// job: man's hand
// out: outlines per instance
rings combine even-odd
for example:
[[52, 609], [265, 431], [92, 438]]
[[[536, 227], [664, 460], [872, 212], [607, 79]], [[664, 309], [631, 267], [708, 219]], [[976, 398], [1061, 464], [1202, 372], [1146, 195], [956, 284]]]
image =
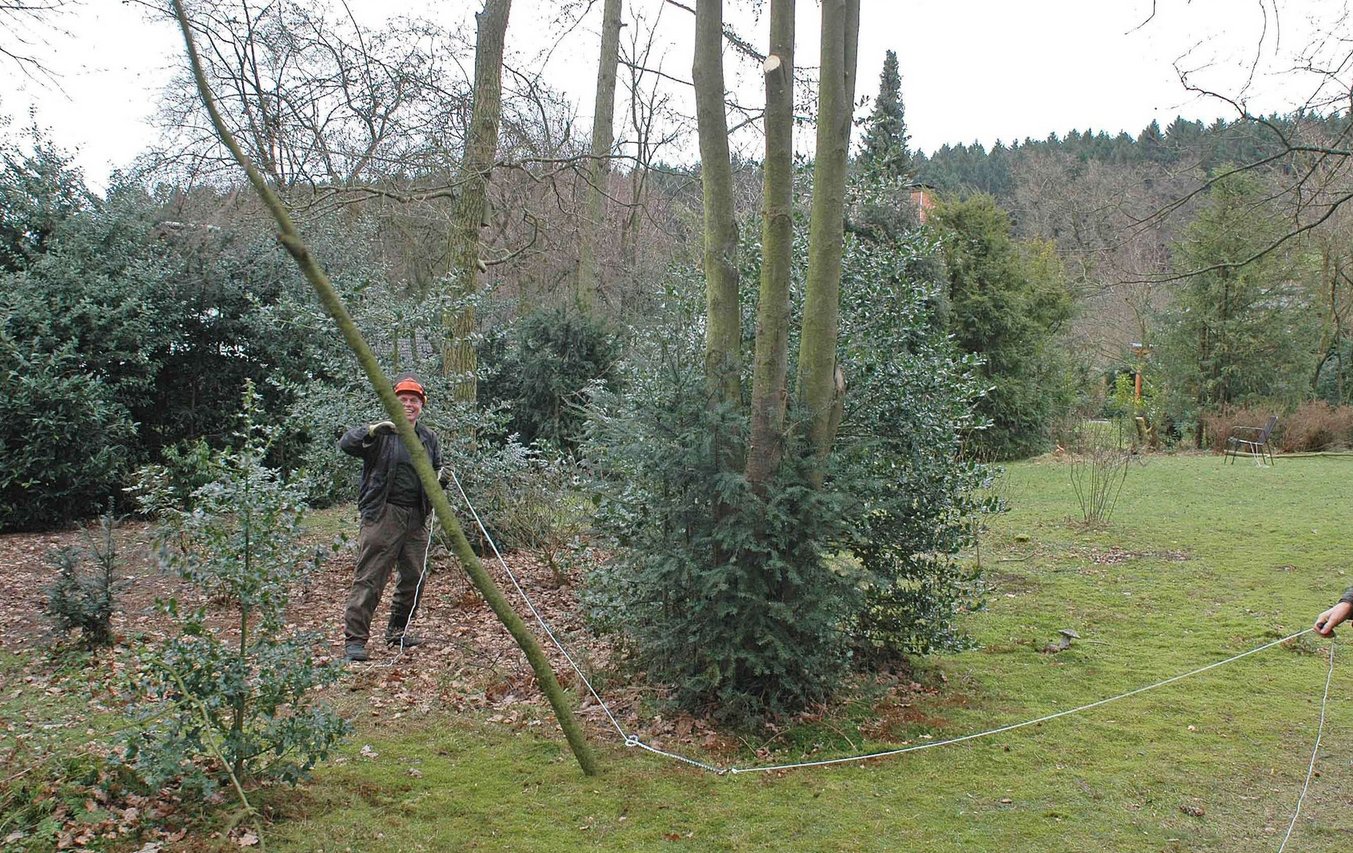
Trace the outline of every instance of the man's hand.
[[367, 431], [368, 438], [373, 438], [379, 435], [388, 434], [392, 434], [396, 432], [396, 425], [391, 421], [387, 420], [372, 424]]
[[1335, 627], [1347, 620], [1353, 609], [1353, 604], [1341, 601], [1318, 616], [1313, 627], [1316, 633], [1322, 636], [1331, 636]]
[[453, 474], [449, 466], [444, 466], [438, 470], [438, 483], [444, 488], [452, 482]]

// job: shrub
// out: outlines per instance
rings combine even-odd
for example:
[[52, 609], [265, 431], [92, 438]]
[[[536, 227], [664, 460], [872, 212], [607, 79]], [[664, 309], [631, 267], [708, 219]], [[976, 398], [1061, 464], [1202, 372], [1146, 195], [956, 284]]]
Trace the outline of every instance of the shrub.
[[1135, 443], [1136, 428], [1126, 426], [1123, 418], [1110, 423], [1083, 421], [1069, 450], [1068, 469], [1070, 479], [1084, 522], [1090, 525], [1101, 525], [1107, 523], [1121, 493], [1132, 457], [1123, 433], [1130, 429], [1134, 437], [1131, 441]]
[[883, 243], [847, 241], [842, 284], [841, 364], [850, 384], [846, 413], [833, 455], [832, 484], [848, 501], [847, 536], [834, 547], [860, 560], [864, 601], [848, 627], [857, 658], [871, 663], [965, 645], [954, 624], [957, 613], [976, 607], [976, 576], [957, 562], [958, 551], [972, 544], [983, 514], [1001, 510], [1000, 502], [982, 492], [992, 471], [968, 457], [961, 442], [975, 424], [976, 361], [958, 357], [942, 320], [943, 284], [927, 273], [935, 248], [923, 230]]
[[209, 625], [206, 606], [184, 608], [173, 598], [160, 605], [181, 626], [178, 634], [163, 644], [146, 648], [130, 685], [141, 725], [128, 741], [127, 758], [153, 785], [175, 780], [190, 788], [210, 793], [227, 777], [236, 783], [269, 778], [296, 783], [317, 761], [323, 759], [347, 730], [346, 722], [311, 698], [312, 690], [338, 679], [338, 668], [315, 663], [312, 640], [286, 628], [285, 613], [292, 585], [320, 560], [323, 554], [300, 545], [300, 523], [305, 510], [302, 488], [261, 464], [267, 452], [267, 434], [257, 427], [258, 408], [252, 385], [245, 387], [244, 425], [238, 436], [241, 449], [217, 451], [212, 464], [222, 472], [221, 478], [193, 491], [191, 510], [174, 509], [169, 499], [160, 503], [175, 521], [164, 528], [160, 556], [163, 565], [233, 614], [235, 636], [226, 641]]
[[1279, 425], [1282, 429], [1276, 446], [1282, 452], [1314, 452], [1353, 447], [1353, 406], [1333, 406], [1324, 401], [1311, 401], [1298, 406], [1293, 412], [1280, 418]]
[[1270, 439], [1277, 446], [1288, 426], [1278, 407], [1251, 406], [1243, 407], [1231, 407], [1227, 406], [1218, 411], [1204, 414], [1201, 418], [1207, 437], [1209, 447], [1213, 452], [1220, 453], [1225, 451], [1227, 438], [1234, 427], [1262, 427], [1273, 414], [1280, 414], [1279, 420]]
[[[592, 598], [619, 610], [602, 616], [635, 640], [640, 662], [652, 679], [673, 687], [673, 699], [684, 708], [703, 710], [735, 723], [796, 710], [829, 694], [845, 672], [848, 661], [845, 625], [856, 585], [827, 564], [822, 548], [842, 515], [833, 495], [811, 488], [802, 471], [789, 464], [769, 487], [767, 500], [759, 499], [740, 476], [723, 471], [719, 448], [740, 443], [745, 435], [746, 420], [727, 411], [706, 409], [701, 378], [692, 373], [662, 394], [646, 395], [628, 411], [615, 413], [597, 456], [609, 482], [598, 520], [618, 548], [614, 564], [592, 576]], [[725, 509], [717, 517], [712, 505], [716, 499]]]
[[169, 524], [188, 517], [194, 502], [194, 496], [199, 490], [220, 478], [224, 473], [221, 456], [205, 442], [201, 440], [168, 447], [162, 455], [162, 462], [144, 466], [133, 473], [128, 491], [133, 496], [142, 512]]
[[[557, 583], [563, 583], [569, 551], [588, 525], [589, 513], [579, 489], [582, 475], [578, 467], [569, 457], [545, 454], [509, 441], [498, 448], [493, 456], [480, 455], [471, 465], [461, 465], [458, 474], [483, 523], [490, 527], [495, 543], [501, 549], [527, 548], [541, 554]], [[488, 550], [474, 517], [468, 517], [463, 527], [476, 550]], [[453, 486], [453, 504], [462, 514], [466, 513]]]
[[93, 515], [109, 495], [117, 493], [130, 458], [127, 447], [135, 432], [127, 409], [115, 401], [110, 387], [95, 375], [85, 372], [81, 361], [69, 346], [52, 352], [25, 351], [0, 328], [0, 422], [6, 425], [0, 438], [0, 531], [39, 530]]
[[[57, 578], [48, 591], [46, 612], [58, 632], [63, 634], [78, 629], [84, 645], [90, 649], [111, 646], [114, 640], [111, 621], [117, 592], [125, 584], [118, 576], [121, 563], [117, 553], [114, 537], [115, 520], [111, 508], [100, 518], [100, 533], [97, 541], [86, 529], [86, 548], [63, 548], [52, 555], [51, 560], [58, 572]], [[86, 560], [94, 564], [90, 570], [85, 568]]]
[[[585, 598], [595, 625], [616, 628], [632, 641], [647, 675], [671, 686], [677, 703], [737, 721], [796, 710], [831, 693], [854, 660], [871, 662], [961, 645], [954, 616], [975, 605], [973, 578], [955, 557], [972, 540], [980, 510], [995, 507], [979, 495], [987, 469], [959, 458], [959, 436], [972, 425], [973, 363], [956, 357], [936, 309], [942, 298], [937, 284], [919, 280], [911, 271], [935, 251], [922, 235], [914, 235], [882, 245], [848, 240], [842, 288], [841, 362], [851, 388], [823, 487], [813, 488], [805, 471], [802, 415], [791, 409], [784, 436], [783, 465], [760, 496], [725, 462], [744, 453], [748, 419], [733, 408], [711, 408], [704, 390], [699, 319], [676, 318], [659, 334], [640, 336], [622, 398], [603, 394], [587, 452], [604, 486], [597, 521], [616, 547], [612, 564], [593, 572]], [[697, 312], [678, 291], [670, 301]]]
[[586, 420], [587, 390], [594, 382], [612, 388], [615, 377], [612, 369], [621, 349], [617, 336], [599, 320], [572, 310], [541, 310], [522, 318], [513, 328], [505, 341], [490, 338], [480, 352], [497, 356], [495, 362], [486, 362], [480, 381], [480, 397], [484, 402], [505, 401], [511, 406], [509, 429], [526, 446], [541, 441], [568, 450], [576, 449]]

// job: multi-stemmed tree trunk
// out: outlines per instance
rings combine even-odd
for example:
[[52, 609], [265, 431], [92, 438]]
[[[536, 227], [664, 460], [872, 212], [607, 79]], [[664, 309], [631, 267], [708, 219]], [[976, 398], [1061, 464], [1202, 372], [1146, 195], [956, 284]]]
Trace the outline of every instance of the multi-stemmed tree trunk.
[[704, 222], [704, 260], [707, 300], [705, 367], [707, 389], [713, 401], [736, 404], [740, 401], [741, 341], [737, 262], [738, 234], [735, 217], [722, 55], [723, 29], [722, 0], [698, 0], [696, 7], [696, 29], [694, 49], [693, 76], [702, 179]]
[[758, 301], [753, 380], [750, 415], [750, 438], [746, 470], [747, 481], [762, 495], [767, 482], [779, 467], [783, 451], [783, 431], [788, 397], [787, 370], [793, 219], [793, 108], [795, 13], [794, 0], [772, 0], [770, 8], [770, 40], [768, 56], [763, 66], [766, 96], [762, 228], [762, 268]]
[[[483, 9], [476, 14], [477, 30], [473, 103], [465, 150], [458, 176], [458, 191], [449, 238], [449, 281], [453, 296], [466, 299], [478, 291], [480, 273], [484, 268], [481, 252], [480, 230], [488, 224], [488, 186], [497, 149], [502, 105], [501, 78], [506, 29], [512, 0], [485, 0]], [[453, 394], [458, 401], [475, 400], [476, 353], [473, 342], [475, 323], [474, 308], [463, 303], [447, 313], [444, 319], [443, 371], [454, 379]]]
[[[817, 463], [814, 483], [822, 483], [821, 465], [833, 443], [843, 408], [844, 383], [836, 358], [847, 164], [853, 112], [860, 0], [823, 0], [822, 15], [821, 73], [807, 281], [796, 392], [809, 413], [809, 449]], [[762, 277], [758, 305], [749, 448], [745, 472], [752, 487], [762, 492], [782, 460], [787, 400], [787, 351], [792, 240], [792, 165], [794, 0], [772, 0], [770, 48], [764, 67], [766, 94]], [[731, 168], [728, 151], [721, 54], [723, 30], [721, 0], [701, 0], [696, 7], [695, 77], [705, 212], [705, 271], [707, 291], [706, 377], [712, 400], [738, 401], [739, 316], [735, 256], [737, 237], [733, 216]]]
[[797, 390], [810, 418], [808, 433], [810, 448], [818, 463], [813, 483], [822, 482], [821, 464], [832, 447], [841, 416], [845, 386], [836, 361], [845, 203], [844, 199], [855, 86], [860, 7], [859, 0], [822, 0], [822, 13], [819, 100], [809, 242], [809, 257], [799, 356]]
[[622, 0], [605, 0], [597, 76], [596, 92], [585, 200], [576, 283], [576, 301], [582, 310], [589, 312], [595, 307], [601, 280], [600, 265], [597, 255], [597, 243], [603, 228], [607, 183], [610, 172], [610, 157], [614, 140], [614, 105], [619, 54]]

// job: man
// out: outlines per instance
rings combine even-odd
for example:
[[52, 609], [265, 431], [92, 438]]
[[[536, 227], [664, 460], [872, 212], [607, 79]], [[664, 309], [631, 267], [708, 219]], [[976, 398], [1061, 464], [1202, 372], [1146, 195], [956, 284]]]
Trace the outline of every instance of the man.
[[1353, 610], [1353, 588], [1349, 588], [1335, 605], [1320, 614], [1317, 618], [1313, 627], [1316, 633], [1322, 636], [1331, 636], [1335, 627], [1348, 619]]
[[[371, 621], [393, 567], [397, 569], [397, 583], [385, 637], [388, 645], [408, 648], [423, 642], [405, 631], [415, 609], [428, 547], [431, 506], [414, 469], [410, 455], [391, 421], [350, 428], [339, 441], [340, 450], [364, 460], [358, 502], [361, 524], [357, 545], [356, 574], [345, 612], [345, 657], [349, 662], [369, 660], [366, 649]], [[426, 403], [425, 389], [414, 377], [408, 375], [397, 382], [393, 389], [435, 469], [442, 468], [438, 437], [418, 421]]]

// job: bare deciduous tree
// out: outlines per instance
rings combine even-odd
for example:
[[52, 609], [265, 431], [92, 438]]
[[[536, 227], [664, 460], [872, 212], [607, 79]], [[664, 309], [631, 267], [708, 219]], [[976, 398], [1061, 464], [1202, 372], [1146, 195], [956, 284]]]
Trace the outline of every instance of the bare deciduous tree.
[[[798, 361], [798, 393], [810, 416], [809, 443], [817, 459], [824, 460], [832, 445], [840, 423], [845, 389], [844, 378], [837, 364], [837, 340], [840, 304], [840, 285], [843, 244], [845, 183], [854, 103], [860, 11], [859, 0], [824, 0], [822, 5], [821, 70], [805, 303]], [[813, 478], [820, 484], [822, 472], [819, 466]]]
[[587, 174], [586, 198], [579, 251], [577, 278], [577, 303], [586, 310], [592, 310], [600, 285], [600, 267], [596, 254], [596, 243], [602, 228], [607, 179], [610, 173], [610, 159], [614, 137], [614, 105], [619, 57], [622, 0], [605, 0], [602, 16], [602, 26], [590, 151], [591, 160]]
[[697, 0], [693, 74], [704, 206], [704, 269], [707, 297], [705, 371], [708, 391], [716, 401], [736, 404], [740, 399], [741, 345], [737, 258], [738, 240], [726, 111], [723, 57], [723, 0]]
[[[1274, 1], [1271, 6], [1259, 5], [1266, 23], [1254, 51], [1248, 79], [1236, 90], [1228, 92], [1201, 81], [1204, 69], [1185, 68], [1183, 59], [1175, 66], [1184, 89], [1203, 98], [1227, 104], [1238, 122], [1253, 129], [1266, 140], [1269, 153], [1257, 159], [1215, 171], [1198, 188], [1159, 210], [1158, 216], [1167, 216], [1231, 175], [1242, 172], [1277, 174], [1272, 199], [1283, 204], [1290, 224], [1273, 239], [1246, 257], [1226, 262], [1224, 266], [1237, 267], [1252, 263], [1299, 237], [1337, 224], [1336, 213], [1353, 199], [1353, 95], [1353, 11], [1345, 4], [1329, 4], [1305, 21], [1311, 31], [1305, 44], [1291, 55], [1282, 54], [1283, 3]], [[1290, 121], [1251, 111], [1250, 98], [1262, 59], [1275, 57], [1282, 68], [1283, 91], [1302, 92], [1305, 97], [1291, 105]], [[1187, 275], [1212, 269], [1176, 273]]]
[[0, 54], [21, 73], [34, 80], [52, 83], [56, 78], [43, 57], [49, 33], [61, 33], [54, 22], [61, 15], [71, 10], [73, 3], [68, 0], [0, 0]]
[[[380, 30], [365, 30], [349, 17], [333, 18], [327, 5], [314, 0], [260, 5], [222, 0], [197, 0], [192, 11], [195, 30], [203, 47], [204, 73], [221, 96], [223, 117], [260, 168], [278, 187], [349, 187], [395, 174], [413, 176], [444, 173], [446, 151], [463, 148], [470, 100], [469, 82], [459, 79], [448, 57], [464, 47], [428, 22], [395, 20]], [[180, 79], [172, 85], [159, 117], [180, 170], [196, 175], [228, 159], [191, 94], [190, 80]]]
[[[506, 31], [512, 0], [485, 0], [484, 7], [476, 16], [477, 32], [472, 114], [457, 182], [459, 191], [450, 234], [450, 277], [453, 296], [464, 297], [477, 293], [479, 272], [487, 269], [481, 254], [480, 230], [489, 225], [488, 187], [497, 151], [502, 103], [501, 79]], [[446, 347], [443, 358], [443, 370], [455, 379], [454, 393], [458, 400], [473, 400], [475, 396], [476, 351], [472, 342], [476, 323], [471, 305], [460, 305], [446, 317]]]

